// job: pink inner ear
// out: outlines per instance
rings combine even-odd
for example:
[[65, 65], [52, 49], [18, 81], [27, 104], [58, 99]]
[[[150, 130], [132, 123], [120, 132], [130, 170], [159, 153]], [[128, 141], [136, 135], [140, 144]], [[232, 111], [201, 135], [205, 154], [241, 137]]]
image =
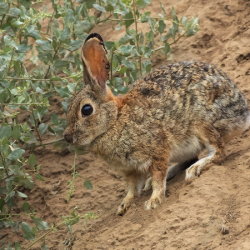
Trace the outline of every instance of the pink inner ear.
[[100, 43], [99, 40], [95, 39], [90, 39], [83, 47], [83, 55], [82, 53], [84, 64], [85, 62], [86, 67], [91, 78], [97, 82], [101, 87], [105, 87], [106, 85], [106, 81], [108, 80], [109, 76], [109, 72], [106, 68], [106, 64], [108, 64], [108, 59], [107, 61], [106, 53], [104, 49]]

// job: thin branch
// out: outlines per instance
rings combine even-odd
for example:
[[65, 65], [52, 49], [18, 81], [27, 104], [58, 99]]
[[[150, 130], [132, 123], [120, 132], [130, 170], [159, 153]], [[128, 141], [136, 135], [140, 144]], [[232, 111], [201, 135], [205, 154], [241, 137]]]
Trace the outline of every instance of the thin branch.
[[[168, 44], [170, 45], [170, 46], [174, 44], [180, 40], [181, 38], [185, 36], [185, 33], [179, 36], [177, 36], [179, 37], [172, 42]], [[155, 52], [165, 48], [165, 46], [161, 46], [157, 48], [152, 51]]]
[[[122, 21], [135, 21], [135, 19], [133, 18], [125, 18], [123, 19], [109, 19], [109, 21], [115, 21], [113, 22]], [[151, 17], [151, 19], [159, 20], [163, 20], [165, 18], [161, 17]], [[145, 22], [143, 22], [139, 19], [137, 19], [137, 22], [143, 23]]]
[[[22, 78], [10, 77], [0, 78], [3, 80], [23, 80], [38, 81], [60, 81], [64, 79], [68, 79], [73, 78], [77, 76], [79, 76], [77, 75], [74, 76], [60, 77], [60, 79], [54, 79], [42, 78], [38, 79], [32, 78]], [[80, 76], [80, 73], [79, 75]]]
[[48, 230], [47, 232], [43, 234], [34, 241], [29, 245], [24, 249], [27, 250], [32, 249], [30, 248], [42, 239], [44, 238], [51, 232], [56, 228], [59, 227], [58, 225], [57, 227], [53, 227], [49, 229]]
[[2, 162], [5, 172], [7, 178], [11, 177], [10, 176], [8, 172], [8, 167], [7, 169], [6, 163], [4, 157], [0, 151], [0, 157], [1, 155]]
[[[30, 250], [32, 246], [33, 246], [38, 242], [44, 238], [50, 233], [54, 230], [57, 229], [59, 229], [61, 226], [66, 225], [71, 223], [71, 221], [73, 222], [75, 221], [75, 217], [68, 219], [68, 223], [65, 223], [65, 221], [62, 222], [57, 225], [54, 225], [46, 232], [36, 239], [30, 244], [26, 247], [23, 249], [28, 250]], [[81, 219], [86, 219], [86, 214], [84, 215], [78, 216], [79, 221]]]
[[112, 67], [113, 65], [113, 61], [114, 49], [112, 49], [111, 52], [110, 67], [110, 83], [112, 86], [113, 74], [113, 67]]
[[31, 113], [32, 113], [32, 116], [34, 120], [36, 133], [37, 133], [40, 143], [41, 145], [42, 143], [42, 138], [38, 128], [38, 126], [35, 116], [33, 109]]
[[104, 22], [112, 20], [109, 18], [113, 15], [111, 14], [109, 15], [105, 18], [97, 21], [96, 24], [99, 24]]
[[[138, 28], [136, 12], [137, 12], [136, 4], [135, 0], [133, 0], [132, 4], [133, 6], [133, 13], [135, 25], [136, 37], [135, 36], [136, 40], [136, 45], [138, 53], [139, 51], [139, 47], [140, 49], [139, 45], [138, 34]], [[139, 66], [140, 74], [142, 77], [142, 66], [141, 57], [139, 57]]]
[[21, 105], [20, 106], [24, 105], [28, 105], [41, 106], [49, 106], [47, 104], [43, 103], [0, 103], [0, 105], [19, 105], [17, 106]]
[[42, 144], [38, 144], [34, 145], [35, 147], [46, 146], [52, 144], [58, 143], [59, 142], [64, 141], [64, 138], [60, 138], [55, 140], [44, 142]]

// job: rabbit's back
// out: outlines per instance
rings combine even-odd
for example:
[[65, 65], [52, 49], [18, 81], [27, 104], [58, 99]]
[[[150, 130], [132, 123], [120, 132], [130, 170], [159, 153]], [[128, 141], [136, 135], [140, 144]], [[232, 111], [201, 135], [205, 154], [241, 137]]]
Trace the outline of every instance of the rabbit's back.
[[235, 84], [231, 81], [227, 75], [213, 66], [199, 62], [182, 62], [168, 65], [158, 69], [136, 83], [134, 90], [132, 91], [132, 95], [142, 96], [134, 100], [138, 106], [146, 107], [152, 119], [159, 119], [169, 127], [176, 128], [177, 122], [182, 124], [182, 129], [189, 129], [188, 125], [194, 121], [202, 121], [212, 125], [220, 132], [222, 136], [233, 130], [239, 128], [243, 129], [244, 125], [249, 121], [249, 112], [246, 100]]

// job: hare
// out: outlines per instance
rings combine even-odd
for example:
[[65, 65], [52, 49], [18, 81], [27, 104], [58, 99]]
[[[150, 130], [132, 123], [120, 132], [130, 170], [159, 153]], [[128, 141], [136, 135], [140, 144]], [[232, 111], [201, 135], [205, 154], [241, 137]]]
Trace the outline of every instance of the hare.
[[[135, 82], [131, 90], [126, 95], [114, 96], [106, 83], [109, 78], [110, 65], [106, 56], [106, 51], [102, 37], [96, 33], [92, 33], [87, 38], [82, 48], [81, 54], [84, 70], [84, 87], [73, 98], [68, 110], [67, 117], [68, 126], [63, 133], [66, 141], [84, 146], [102, 157], [126, 178], [128, 189], [127, 194], [118, 208], [117, 214], [123, 215], [131, 204], [137, 190], [141, 189], [147, 178], [146, 189], [152, 186], [152, 195], [145, 204], [146, 209], [156, 208], [162, 201], [165, 193], [167, 170], [170, 165], [176, 163], [177, 168], [190, 165], [186, 170], [186, 180], [188, 181], [199, 175], [204, 167], [213, 161], [220, 161], [224, 159], [224, 144], [233, 137], [240, 134], [250, 127], [250, 112], [245, 98], [233, 82], [229, 79], [227, 75], [214, 67], [205, 63], [197, 62], [181, 62], [167, 65], [158, 69], [139, 80]], [[201, 157], [200, 152], [204, 152]]]

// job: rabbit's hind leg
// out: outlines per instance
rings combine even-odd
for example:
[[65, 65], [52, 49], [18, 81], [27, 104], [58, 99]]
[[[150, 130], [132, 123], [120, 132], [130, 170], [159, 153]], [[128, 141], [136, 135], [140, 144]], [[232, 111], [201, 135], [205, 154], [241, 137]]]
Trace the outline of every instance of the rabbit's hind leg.
[[126, 179], [128, 187], [128, 190], [126, 195], [122, 202], [119, 206], [117, 210], [117, 215], [124, 215], [127, 210], [130, 206], [135, 196], [137, 189], [137, 187], [138, 177], [136, 173], [133, 173], [126, 175]]
[[176, 176], [186, 169], [190, 167], [192, 165], [199, 160], [197, 156], [189, 160], [187, 160], [183, 162], [178, 163], [175, 165], [173, 165], [168, 168], [167, 177], [167, 181], [171, 180]]
[[200, 141], [204, 146], [204, 149], [207, 150], [207, 155], [200, 159], [189, 167], [186, 171], [186, 176], [184, 180], [189, 181], [195, 177], [200, 175], [205, 166], [213, 161], [219, 164], [223, 161], [225, 156], [224, 151], [224, 141], [220, 134], [213, 126], [206, 124], [205, 124], [199, 123], [201, 124], [196, 124], [196, 128], [200, 128], [196, 130], [197, 134], [196, 134]]
[[[170, 166], [167, 171], [167, 175], [166, 180], [167, 182], [171, 180], [183, 171], [192, 165], [199, 160], [197, 156], [189, 160], [175, 164]], [[146, 180], [143, 190], [143, 191], [147, 191], [151, 189], [152, 187], [152, 177], [148, 177]]]
[[186, 173], [185, 180], [188, 181], [189, 181], [196, 177], [200, 175], [202, 170], [208, 163], [212, 162], [215, 157], [216, 153], [216, 148], [210, 145], [206, 148], [208, 149], [208, 154], [204, 157], [200, 159], [189, 167], [190, 168], [186, 169]]

